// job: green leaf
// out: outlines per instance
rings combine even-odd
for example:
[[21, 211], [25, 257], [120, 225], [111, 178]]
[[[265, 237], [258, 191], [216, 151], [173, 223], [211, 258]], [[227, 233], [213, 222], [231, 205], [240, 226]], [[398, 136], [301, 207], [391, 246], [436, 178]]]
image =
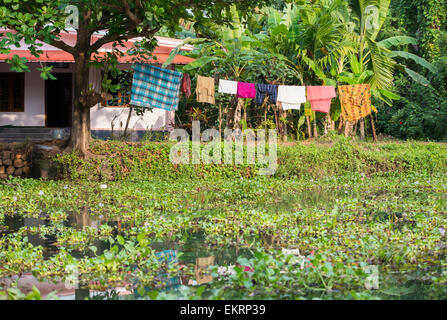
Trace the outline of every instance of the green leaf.
[[401, 98], [400, 96], [393, 93], [387, 90], [383, 89], [378, 89], [379, 92], [384, 96], [393, 100], [400, 100]]
[[[151, 291], [148, 293], [148, 297], [149, 296], [151, 300], [156, 300], [159, 294], [159, 292], [157, 291]], [[141, 287], [140, 288], [138, 288], [138, 292], [140, 295], [144, 295], [144, 291], [145, 293], [144, 287]], [[140, 290], [142, 288], [141, 292]]]
[[139, 233], [137, 236], [137, 240], [140, 244], [145, 238], [145, 234], [143, 233]]
[[420, 84], [424, 86], [428, 86], [430, 85], [430, 81], [426, 78], [420, 74], [406, 67], [405, 66], [405, 71], [415, 82]]
[[436, 67], [432, 64], [423, 58], [411, 53], [402, 51], [393, 51], [388, 55], [391, 57], [400, 57], [406, 59], [410, 59], [412, 60], [421, 66], [428, 69], [431, 73], [436, 73]]
[[145, 290], [144, 286], [139, 286], [137, 289], [137, 291], [140, 296], [144, 296], [146, 294], [146, 290]]
[[373, 88], [387, 89], [388, 90], [392, 89], [394, 77], [394, 69], [396, 65], [395, 61], [387, 54], [391, 52], [388, 49], [381, 47], [374, 41], [370, 39], [367, 39], [368, 46], [370, 50], [371, 61], [372, 65], [372, 70], [374, 73], [370, 80], [370, 83]]
[[395, 36], [383, 40], [377, 43], [380, 45], [387, 48], [390, 48], [394, 46], [406, 45], [410, 44], [417, 45], [418, 43], [417, 39], [413, 37], [405, 36]]
[[197, 291], [197, 296], [198, 296], [200, 297], [204, 291], [206, 287], [204, 286], [202, 286], [198, 288]]
[[124, 238], [120, 235], [117, 236], [117, 241], [120, 245], [124, 245], [125, 243], [125, 242]]
[[195, 69], [199, 69], [203, 67], [209, 63], [213, 61], [220, 60], [220, 58], [216, 57], [208, 56], [204, 56], [190, 63], [183, 68], [184, 71], [190, 71]]

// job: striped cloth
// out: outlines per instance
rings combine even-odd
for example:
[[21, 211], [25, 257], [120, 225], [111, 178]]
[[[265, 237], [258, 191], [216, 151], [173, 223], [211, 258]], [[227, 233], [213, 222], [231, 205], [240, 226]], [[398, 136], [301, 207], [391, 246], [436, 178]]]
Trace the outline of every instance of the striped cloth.
[[170, 111], [176, 110], [179, 102], [180, 88], [183, 73], [175, 71], [161, 68], [146, 64], [136, 63], [134, 68], [134, 72], [132, 86], [131, 105], [139, 106], [149, 108], [158, 108]]
[[278, 89], [276, 85], [264, 84], [256, 84], [256, 96], [255, 101], [257, 105], [261, 105], [264, 101], [265, 95], [268, 95], [270, 104], [276, 104], [277, 100], [277, 93]]

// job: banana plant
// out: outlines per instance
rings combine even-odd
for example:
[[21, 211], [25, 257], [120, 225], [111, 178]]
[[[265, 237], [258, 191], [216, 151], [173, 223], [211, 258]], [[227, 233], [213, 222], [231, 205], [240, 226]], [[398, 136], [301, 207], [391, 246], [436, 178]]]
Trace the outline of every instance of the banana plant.
[[378, 97], [391, 106], [393, 94], [383, 95], [381, 93], [382, 91], [391, 93], [393, 89], [394, 71], [397, 64], [390, 55], [391, 51], [382, 44], [375, 41], [385, 20], [389, 10], [390, 0], [350, 0], [350, 6], [355, 15], [354, 19], [357, 23], [356, 31], [351, 36], [359, 43], [357, 52], [358, 60], [362, 66], [361, 71], [371, 70], [373, 72], [369, 78], [364, 80], [371, 85], [372, 91], [378, 93]]
[[394, 70], [398, 69], [402, 71], [412, 78], [416, 82], [426, 86], [431, 84], [425, 77], [409, 68], [405, 65], [395, 61], [395, 57], [413, 61], [433, 73], [437, 71], [433, 65], [424, 59], [411, 53], [403, 51], [392, 51], [391, 48], [403, 45], [413, 44], [417, 44], [417, 39], [406, 36], [396, 36], [377, 42], [376, 39], [381, 29], [389, 11], [390, 0], [352, 0], [350, 3], [352, 10], [357, 13], [360, 23], [358, 38], [359, 42], [359, 60], [365, 66], [364, 70], [372, 70], [373, 74], [366, 81], [371, 84], [373, 96], [378, 97], [389, 105], [399, 97], [393, 93]]
[[[388, 55], [392, 58], [402, 58], [407, 60], [411, 60], [420, 66], [426, 69], [433, 74], [437, 73], [437, 68], [432, 64], [423, 58], [409, 52], [396, 50], [398, 51], [391, 51]], [[406, 36], [395, 36], [381, 41], [378, 43], [388, 49], [399, 46], [412, 44], [413, 46], [418, 44], [417, 38]], [[407, 67], [406, 65], [398, 63], [396, 68], [398, 68], [412, 78], [412, 80], [422, 85], [426, 86], [430, 85], [430, 81], [426, 77]]]

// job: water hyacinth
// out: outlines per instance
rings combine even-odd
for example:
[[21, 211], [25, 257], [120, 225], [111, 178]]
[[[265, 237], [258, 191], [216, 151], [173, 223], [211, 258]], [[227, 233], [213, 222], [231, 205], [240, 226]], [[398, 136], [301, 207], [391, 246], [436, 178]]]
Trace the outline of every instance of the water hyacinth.
[[[69, 265], [76, 261], [79, 271], [80, 288], [100, 294], [126, 286], [129, 295], [137, 295], [139, 287], [143, 286], [138, 297], [144, 299], [155, 296], [162, 297], [168, 285], [164, 279], [181, 279], [181, 283], [202, 283], [196, 286], [187, 286], [184, 295], [173, 292], [171, 298], [236, 299], [351, 299], [354, 292], [358, 297], [387, 299], [423, 297], [440, 299], [445, 297], [445, 277], [440, 257], [444, 253], [447, 204], [445, 173], [432, 171], [416, 174], [407, 173], [370, 175], [363, 181], [357, 173], [341, 175], [299, 175], [292, 177], [249, 177], [241, 181], [239, 176], [200, 178], [187, 175], [173, 178], [125, 179], [103, 183], [85, 179], [69, 185], [67, 181], [37, 181], [14, 178], [11, 183], [17, 188], [12, 191], [10, 185], [0, 185], [0, 226], [0, 230], [15, 230], [0, 236], [0, 278], [17, 273], [33, 273], [36, 277], [58, 281]], [[380, 267], [380, 290], [369, 290], [364, 286], [368, 276], [363, 268], [371, 265]], [[416, 188], [415, 179], [425, 182], [430, 175], [430, 183]], [[39, 190], [45, 191], [45, 197], [32, 201]], [[202, 274], [202, 265], [211, 265]], [[199, 287], [204, 287], [202, 295], [197, 294]], [[159, 260], [160, 255], [167, 257], [166, 261]], [[12, 206], [10, 198], [16, 199]]]

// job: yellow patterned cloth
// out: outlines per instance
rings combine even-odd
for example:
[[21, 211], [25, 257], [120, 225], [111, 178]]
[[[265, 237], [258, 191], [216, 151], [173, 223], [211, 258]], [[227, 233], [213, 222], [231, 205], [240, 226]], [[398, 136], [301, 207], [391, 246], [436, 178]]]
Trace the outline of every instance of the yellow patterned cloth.
[[371, 92], [369, 84], [359, 84], [357, 85], [347, 85], [339, 86], [338, 89], [340, 98], [342, 114], [344, 121], [356, 121], [367, 116], [371, 113]]

